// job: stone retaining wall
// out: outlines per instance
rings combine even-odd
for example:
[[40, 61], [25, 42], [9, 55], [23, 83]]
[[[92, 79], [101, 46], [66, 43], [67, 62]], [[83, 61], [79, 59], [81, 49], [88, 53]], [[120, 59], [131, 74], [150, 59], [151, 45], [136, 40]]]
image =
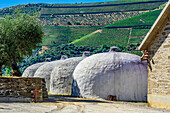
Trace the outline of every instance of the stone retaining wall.
[[39, 101], [43, 101], [43, 98], [47, 98], [48, 96], [47, 91], [45, 87], [45, 80], [41, 78], [35, 78], [19, 77], [0, 77], [0, 102], [8, 102], [12, 101], [17, 102], [29, 102], [34, 101], [34, 89], [38, 89], [39, 90], [37, 94], [37, 100]]

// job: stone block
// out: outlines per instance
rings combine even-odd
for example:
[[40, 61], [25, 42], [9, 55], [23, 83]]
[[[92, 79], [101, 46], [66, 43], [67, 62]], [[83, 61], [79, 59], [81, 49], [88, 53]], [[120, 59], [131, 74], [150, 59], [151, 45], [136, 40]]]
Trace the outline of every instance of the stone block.
[[158, 81], [149, 80], [148, 82], [149, 88], [158, 88], [159, 86], [160, 85], [156, 82]]
[[170, 96], [168, 95], [159, 95], [153, 94], [155, 95], [151, 94], [148, 94], [148, 103], [150, 107], [161, 108], [162, 109], [166, 109], [170, 110], [170, 101], [166, 101], [169, 100]]
[[169, 80], [163, 80], [165, 79], [161, 80], [158, 80], [158, 82], [169, 83]]
[[166, 48], [170, 48], [170, 45], [165, 45], [162, 47]]

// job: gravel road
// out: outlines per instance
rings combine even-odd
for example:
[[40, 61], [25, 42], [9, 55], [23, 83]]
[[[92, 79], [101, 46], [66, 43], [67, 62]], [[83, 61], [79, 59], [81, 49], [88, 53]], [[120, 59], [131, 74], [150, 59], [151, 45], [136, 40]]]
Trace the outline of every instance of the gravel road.
[[116, 102], [97, 100], [83, 99], [79, 98], [56, 96], [50, 96], [50, 97], [46, 102], [38, 103], [0, 103], [0, 113], [170, 113], [170, 110], [166, 110], [158, 109], [147, 107], [148, 106], [144, 103], [140, 103], [122, 102]]

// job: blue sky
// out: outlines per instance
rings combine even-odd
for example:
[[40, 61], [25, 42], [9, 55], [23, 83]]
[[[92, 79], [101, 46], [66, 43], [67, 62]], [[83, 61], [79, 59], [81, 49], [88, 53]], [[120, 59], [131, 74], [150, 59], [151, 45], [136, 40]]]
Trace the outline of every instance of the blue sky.
[[116, 1], [114, 0], [0, 0], [0, 9], [7, 7], [18, 5], [30, 3], [70, 3], [68, 4], [73, 3], [77, 3], [75, 2], [80, 3], [82, 3], [80, 2], [85, 3], [97, 2], [112, 1]]

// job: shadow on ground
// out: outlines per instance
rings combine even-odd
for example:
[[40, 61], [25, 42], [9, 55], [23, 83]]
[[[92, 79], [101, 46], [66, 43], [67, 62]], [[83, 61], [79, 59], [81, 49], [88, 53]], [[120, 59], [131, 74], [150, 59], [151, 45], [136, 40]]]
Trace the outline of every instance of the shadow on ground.
[[49, 95], [48, 99], [45, 100], [45, 102], [53, 103], [64, 102], [78, 102], [93, 103], [110, 103], [110, 102], [99, 100], [88, 99], [84, 99], [76, 97], [68, 96], [53, 95]]

